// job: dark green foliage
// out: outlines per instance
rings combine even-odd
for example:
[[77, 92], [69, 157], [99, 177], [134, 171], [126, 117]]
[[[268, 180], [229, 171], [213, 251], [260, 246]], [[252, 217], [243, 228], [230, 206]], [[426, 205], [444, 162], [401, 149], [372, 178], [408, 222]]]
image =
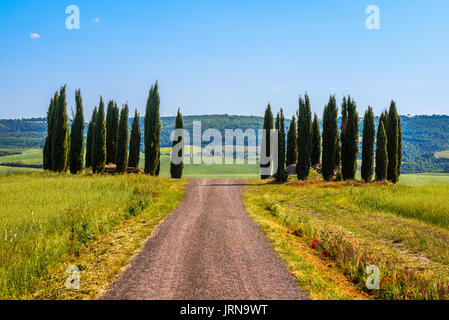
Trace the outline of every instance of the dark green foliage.
[[83, 170], [84, 162], [84, 120], [82, 100], [80, 90], [75, 91], [76, 110], [75, 117], [73, 121], [71, 129], [70, 142], [70, 152], [69, 156], [70, 168], [70, 172], [73, 174], [77, 174]]
[[160, 140], [161, 124], [159, 119], [160, 115], [159, 108], [160, 110], [160, 99], [158, 89], [158, 83], [151, 87], [148, 98], [146, 107], [145, 122], [144, 138], [145, 148], [145, 173], [152, 175], [157, 175], [160, 162]]
[[385, 180], [387, 177], [388, 160], [387, 143], [387, 138], [385, 130], [383, 121], [379, 121], [377, 136], [376, 147], [376, 180], [381, 181]]
[[139, 164], [140, 156], [141, 132], [140, 125], [140, 118], [138, 114], [136, 108], [134, 118], [132, 124], [131, 135], [130, 139], [129, 160], [129, 164], [128, 162], [129, 167], [133, 167], [138, 168]]
[[348, 96], [348, 99], [343, 98], [342, 111], [342, 120], [340, 137], [341, 143], [341, 163], [343, 179], [346, 180], [354, 180], [355, 178], [357, 167], [359, 135], [359, 118], [356, 109], [355, 101]]
[[297, 134], [296, 121], [295, 116], [293, 116], [290, 125], [287, 135], [287, 148], [286, 165], [289, 166], [293, 164], [296, 164], [297, 158]]
[[298, 126], [297, 159], [297, 176], [299, 180], [307, 180], [310, 170], [310, 157], [312, 149], [312, 117], [311, 112], [310, 101], [308, 96], [306, 93], [304, 101], [300, 96], [299, 100], [298, 119]]
[[[270, 146], [271, 148], [270, 137], [271, 131], [273, 128], [273, 115], [272, 113], [270, 104], [269, 103], [265, 111], [263, 129], [264, 130], [262, 138], [261, 147], [261, 155], [265, 155], [268, 158], [270, 158], [271, 154]], [[269, 163], [264, 164], [260, 163], [260, 167], [265, 169], [266, 170], [272, 166], [271, 161], [267, 162]], [[269, 175], [265, 175], [261, 174], [261, 178], [262, 180], [267, 179], [271, 176]]]
[[323, 129], [322, 138], [323, 142], [322, 145], [323, 149], [322, 154], [322, 171], [323, 177], [325, 181], [330, 181], [333, 177], [336, 160], [335, 160], [337, 152], [336, 150], [337, 148], [338, 128], [337, 115], [338, 112], [337, 107], [335, 96], [331, 96], [327, 105], [325, 106], [323, 114]]
[[128, 124], [129, 111], [127, 103], [121, 110], [120, 119], [117, 138], [116, 149], [116, 157], [115, 161], [116, 165], [116, 171], [120, 173], [126, 172], [128, 167], [128, 145], [129, 143], [128, 136], [129, 131]]
[[320, 164], [321, 156], [321, 139], [320, 126], [317, 114], [315, 114], [312, 126], [312, 142], [311, 161], [311, 165], [314, 166]]
[[285, 124], [283, 111], [282, 108], [276, 118], [276, 123], [275, 127], [278, 131], [278, 157], [277, 161], [278, 167], [275, 177], [277, 182], [282, 182], [287, 180], [288, 176], [285, 169], [286, 158], [285, 145]]
[[49, 107], [47, 114], [47, 135], [44, 146], [43, 155], [43, 164], [44, 170], [52, 170], [52, 161], [51, 157], [53, 152], [52, 148], [52, 144], [54, 125], [55, 102], [55, 98], [57, 102], [58, 94], [58, 92], [56, 92], [55, 97], [51, 99]]
[[[182, 161], [178, 164], [173, 163], [173, 161], [171, 161], [170, 171], [172, 179], [173, 178], [178, 179], [182, 178], [182, 176], [184, 165], [183, 161], [184, 153], [184, 138], [183, 136], [179, 136], [176, 140], [173, 141], [172, 147], [172, 154], [171, 159], [175, 158], [174, 157], [173, 152], [176, 145], [179, 150], [177, 155], [181, 160]], [[182, 114], [180, 113], [180, 109], [178, 109], [177, 115], [175, 123], [175, 129], [179, 130], [184, 129]]]
[[338, 128], [338, 124], [337, 126], [337, 134], [336, 138], [335, 159], [335, 165], [336, 167], [340, 167], [341, 165], [341, 147], [340, 134]]
[[398, 142], [398, 179], [400, 176], [401, 172], [402, 160], [403, 156], [402, 143], [402, 125], [401, 118], [402, 117], [398, 116], [398, 129], [399, 133]]
[[69, 137], [69, 132], [68, 119], [66, 107], [66, 86], [63, 86], [60, 90], [59, 97], [57, 98], [57, 102], [55, 102], [55, 108], [52, 138], [52, 153], [51, 157], [52, 163], [52, 169], [57, 172], [66, 172], [68, 168]]
[[106, 162], [106, 131], [105, 116], [104, 103], [102, 97], [100, 97], [100, 101], [97, 113], [95, 117], [95, 122], [93, 134], [92, 159], [92, 168], [94, 173], [100, 173], [104, 171]]
[[114, 101], [109, 101], [107, 109], [106, 122], [106, 153], [107, 157], [106, 162], [107, 164], [111, 163], [115, 163], [117, 146], [116, 146], [118, 134], [119, 121], [119, 109], [117, 105]]
[[375, 125], [374, 114], [372, 108], [368, 106], [368, 109], [365, 113], [363, 123], [363, 128], [362, 151], [362, 161], [361, 174], [362, 178], [365, 182], [369, 182], [373, 179], [374, 156], [375, 130]]
[[387, 121], [387, 142], [388, 158], [388, 162], [387, 179], [395, 184], [399, 179], [399, 123], [398, 116], [395, 102], [392, 100], [388, 114]]
[[93, 136], [95, 120], [97, 110], [98, 109], [94, 108], [91, 121], [89, 122], [86, 140], [86, 157], [85, 161], [86, 165], [86, 168], [91, 168], [92, 166], [92, 158], [93, 140]]

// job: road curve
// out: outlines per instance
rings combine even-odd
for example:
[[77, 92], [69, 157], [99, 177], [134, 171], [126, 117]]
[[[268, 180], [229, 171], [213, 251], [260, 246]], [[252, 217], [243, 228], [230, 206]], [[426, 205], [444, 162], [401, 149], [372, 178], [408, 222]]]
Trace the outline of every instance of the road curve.
[[286, 299], [290, 300], [307, 299], [306, 294], [300, 290], [293, 276], [289, 273], [284, 264], [276, 255], [271, 245], [255, 223], [246, 212], [241, 199], [242, 184], [235, 180], [221, 180], [191, 179], [187, 193], [180, 205], [161, 225], [156, 235], [145, 243], [144, 247], [131, 264], [106, 291], [101, 299], [108, 300], [123, 299], [139, 300], [143, 299], [154, 300], [215, 300], [228, 299], [239, 300], [244, 299], [253, 300], [257, 299], [270, 300]]

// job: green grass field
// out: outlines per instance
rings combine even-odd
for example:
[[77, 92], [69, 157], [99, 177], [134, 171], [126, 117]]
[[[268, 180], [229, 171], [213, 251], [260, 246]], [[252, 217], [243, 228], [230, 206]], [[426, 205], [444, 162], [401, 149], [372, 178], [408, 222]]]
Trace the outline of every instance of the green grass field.
[[435, 153], [435, 157], [437, 158], [440, 158], [449, 159], [449, 150], [445, 150], [447, 151], [443, 151]]
[[[284, 185], [259, 183], [248, 187], [243, 199], [247, 209], [273, 243], [276, 250], [285, 261], [301, 286], [317, 299], [449, 299], [449, 197], [449, 185], [437, 185], [417, 187], [386, 184], [369, 184], [309, 182], [292, 182]], [[367, 277], [364, 269], [369, 265], [377, 265], [384, 277], [382, 290], [369, 292], [364, 285]]]
[[4, 166], [0, 166], [0, 176], [14, 173], [21, 173], [32, 172], [41, 171], [40, 169], [30, 168], [14, 167]]
[[[216, 164], [212, 165], [186, 165], [184, 171], [184, 178], [226, 178], [245, 179], [259, 179], [259, 169], [258, 164], [228, 165], [220, 165]], [[430, 174], [402, 174], [399, 183], [408, 186], [422, 186], [432, 184], [449, 184], [449, 174], [428, 173]], [[25, 150], [12, 150], [24, 153], [16, 155], [0, 157], [0, 163], [18, 163], [40, 165], [42, 164], [42, 150], [36, 149], [27, 149]], [[160, 177], [170, 177], [170, 154], [171, 148], [166, 147], [161, 149], [161, 170]], [[36, 169], [28, 168], [23, 168], [0, 166], [0, 175], [18, 172], [28, 172], [37, 171]], [[144, 154], [141, 154], [140, 168], [144, 170]], [[360, 180], [360, 171], [356, 175]], [[198, 148], [192, 150], [199, 152]]]
[[[60, 281], [66, 277], [64, 273], [66, 266], [72, 264], [80, 266], [87, 272], [84, 278], [84, 288], [88, 288], [77, 293], [91, 298], [127, 263], [134, 250], [140, 247], [140, 242], [148, 237], [153, 227], [161, 221], [176, 207], [183, 195], [185, 180], [158, 179], [143, 175], [101, 176], [39, 173], [0, 176], [0, 201], [2, 208], [0, 215], [0, 298], [23, 298], [34, 294], [37, 288], [42, 287], [39, 297], [50, 298], [65, 298], [62, 293], [67, 292]], [[89, 284], [89, 268], [98, 268], [91, 274], [93, 278]], [[100, 265], [96, 261], [101, 258], [106, 261]], [[119, 261], [114, 260], [116, 255], [120, 257]]]
[[0, 163], [19, 163], [37, 165], [42, 165], [43, 159], [42, 150], [40, 149], [19, 149], [15, 150], [10, 150], [13, 151], [21, 152], [21, 154], [6, 156], [0, 157]]

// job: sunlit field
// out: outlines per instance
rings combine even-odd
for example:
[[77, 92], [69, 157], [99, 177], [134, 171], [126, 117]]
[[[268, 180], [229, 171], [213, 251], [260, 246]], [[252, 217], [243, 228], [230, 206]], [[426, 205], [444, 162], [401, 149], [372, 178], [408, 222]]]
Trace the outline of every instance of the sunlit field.
[[[49, 271], [68, 258], [79, 260], [77, 265], [84, 261], [81, 255], [92, 254], [89, 250], [100, 247], [102, 237], [109, 234], [116, 226], [130, 224], [139, 225], [137, 217], [145, 217], [145, 221], [151, 228], [139, 236], [145, 239], [150, 233], [152, 228], [169, 214], [178, 204], [184, 192], [184, 180], [178, 181], [153, 178], [145, 175], [93, 176], [86, 174], [75, 176], [67, 174], [34, 173], [30, 174], [7, 175], [0, 177], [0, 201], [2, 209], [0, 215], [0, 298], [19, 298], [33, 293], [34, 287], [40, 278], [45, 278]], [[118, 268], [128, 261], [112, 266], [103, 265], [103, 273], [108, 274], [107, 268]], [[107, 256], [110, 244], [103, 244], [107, 247], [102, 249]], [[133, 234], [125, 234], [121, 237], [133, 239]]]
[[[309, 291], [313, 298], [324, 299], [362, 299], [366, 298], [387, 299], [449, 299], [449, 286], [449, 185], [437, 185], [414, 187], [400, 185], [380, 184], [305, 182], [293, 182], [282, 185], [259, 183], [247, 187], [244, 199], [248, 212], [260, 225], [303, 288]], [[383, 277], [381, 291], [368, 291], [365, 286], [367, 276], [365, 269], [369, 264], [378, 266]]]

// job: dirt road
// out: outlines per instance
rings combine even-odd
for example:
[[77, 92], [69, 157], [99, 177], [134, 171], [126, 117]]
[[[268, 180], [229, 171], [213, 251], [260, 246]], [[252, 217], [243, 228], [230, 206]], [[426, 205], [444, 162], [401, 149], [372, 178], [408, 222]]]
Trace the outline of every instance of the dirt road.
[[241, 199], [242, 186], [237, 180], [214, 180], [196, 179], [190, 181], [187, 193], [177, 210], [162, 223], [156, 236], [150, 239], [139, 254], [132, 262], [130, 266], [106, 292], [101, 299], [183, 299], [190, 300], [221, 299], [307, 299], [306, 295], [298, 288], [294, 278], [287, 270], [283, 262], [276, 256], [272, 247], [264, 235], [246, 212]]

